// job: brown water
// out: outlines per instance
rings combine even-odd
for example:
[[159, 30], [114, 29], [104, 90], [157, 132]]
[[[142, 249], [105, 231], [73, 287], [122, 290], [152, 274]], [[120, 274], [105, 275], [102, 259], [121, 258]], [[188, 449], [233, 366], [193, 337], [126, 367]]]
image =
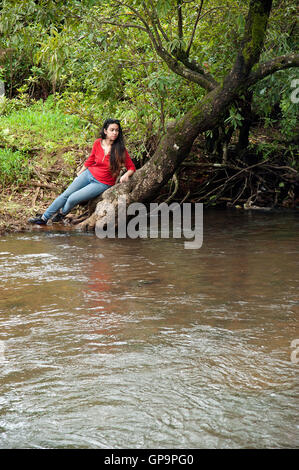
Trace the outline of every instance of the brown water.
[[0, 448], [241, 448], [298, 447], [299, 428], [297, 408], [298, 402], [298, 363], [291, 359], [291, 342], [299, 337], [298, 320], [298, 221], [295, 214], [243, 214], [225, 211], [204, 211], [204, 246], [198, 250], [186, 250], [180, 239], [99, 240], [94, 234], [71, 233], [39, 228], [27, 233], [10, 235], [0, 238], [0, 347]]

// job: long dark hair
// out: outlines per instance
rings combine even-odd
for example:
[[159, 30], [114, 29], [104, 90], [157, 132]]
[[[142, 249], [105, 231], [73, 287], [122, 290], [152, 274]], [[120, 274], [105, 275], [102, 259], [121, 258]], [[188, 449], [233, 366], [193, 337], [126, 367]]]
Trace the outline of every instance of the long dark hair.
[[106, 136], [104, 130], [108, 129], [109, 125], [113, 124], [117, 124], [119, 128], [119, 133], [117, 139], [113, 143], [111, 148], [110, 161], [110, 169], [113, 176], [118, 176], [121, 169], [125, 162], [125, 146], [123, 134], [119, 119], [107, 119], [104, 123], [100, 133], [100, 137], [105, 140]]

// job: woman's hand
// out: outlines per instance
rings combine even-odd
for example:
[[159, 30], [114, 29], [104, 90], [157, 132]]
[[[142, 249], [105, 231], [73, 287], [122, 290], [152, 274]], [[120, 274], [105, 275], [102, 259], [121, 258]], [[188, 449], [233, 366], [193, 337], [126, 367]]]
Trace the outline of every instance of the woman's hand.
[[77, 176], [79, 176], [82, 172], [83, 174], [83, 170], [84, 172], [87, 168], [87, 166], [86, 168], [84, 164], [78, 172], [77, 171]]
[[130, 177], [134, 172], [133, 170], [129, 170], [123, 175], [122, 175], [120, 179], [120, 183], [123, 183], [128, 182]]

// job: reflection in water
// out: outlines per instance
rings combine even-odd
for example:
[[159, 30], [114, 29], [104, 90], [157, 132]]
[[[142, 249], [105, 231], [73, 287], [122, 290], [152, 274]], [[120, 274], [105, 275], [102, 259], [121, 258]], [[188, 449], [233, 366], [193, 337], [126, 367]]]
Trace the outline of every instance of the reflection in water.
[[9, 235], [0, 239], [0, 340], [3, 352], [0, 364], [0, 448], [34, 447], [75, 448], [163, 448], [298, 447], [298, 427], [295, 388], [297, 384], [298, 365], [290, 361], [290, 342], [299, 337], [297, 317], [298, 309], [297, 222], [295, 215], [239, 214], [233, 212], [207, 211], [204, 215], [204, 242], [201, 250], [185, 250], [183, 241], [178, 239], [100, 240], [92, 234], [77, 234], [37, 230], [25, 234]]

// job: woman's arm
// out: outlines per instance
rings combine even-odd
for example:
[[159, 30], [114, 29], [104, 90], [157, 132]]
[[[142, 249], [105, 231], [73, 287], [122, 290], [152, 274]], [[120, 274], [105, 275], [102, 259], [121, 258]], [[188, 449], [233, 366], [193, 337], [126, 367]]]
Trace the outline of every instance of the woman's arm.
[[125, 166], [127, 170], [127, 172], [123, 175], [121, 177], [119, 181], [121, 182], [119, 183], [128, 182], [129, 179], [136, 170], [136, 168], [132, 160], [129, 155], [128, 151], [126, 149], [126, 155]]
[[99, 145], [100, 139], [98, 139], [94, 142], [91, 153], [77, 174], [78, 177], [84, 171], [88, 168], [88, 167], [93, 165], [95, 161], [96, 150], [98, 145]]
[[130, 170], [132, 169], [128, 170], [125, 174], [121, 176], [120, 181], [120, 183], [127, 182], [128, 182], [128, 181], [130, 177], [134, 172], [134, 170]]
[[77, 176], [78, 176], [86, 170], [87, 168], [84, 164], [78, 172], [77, 171]]

